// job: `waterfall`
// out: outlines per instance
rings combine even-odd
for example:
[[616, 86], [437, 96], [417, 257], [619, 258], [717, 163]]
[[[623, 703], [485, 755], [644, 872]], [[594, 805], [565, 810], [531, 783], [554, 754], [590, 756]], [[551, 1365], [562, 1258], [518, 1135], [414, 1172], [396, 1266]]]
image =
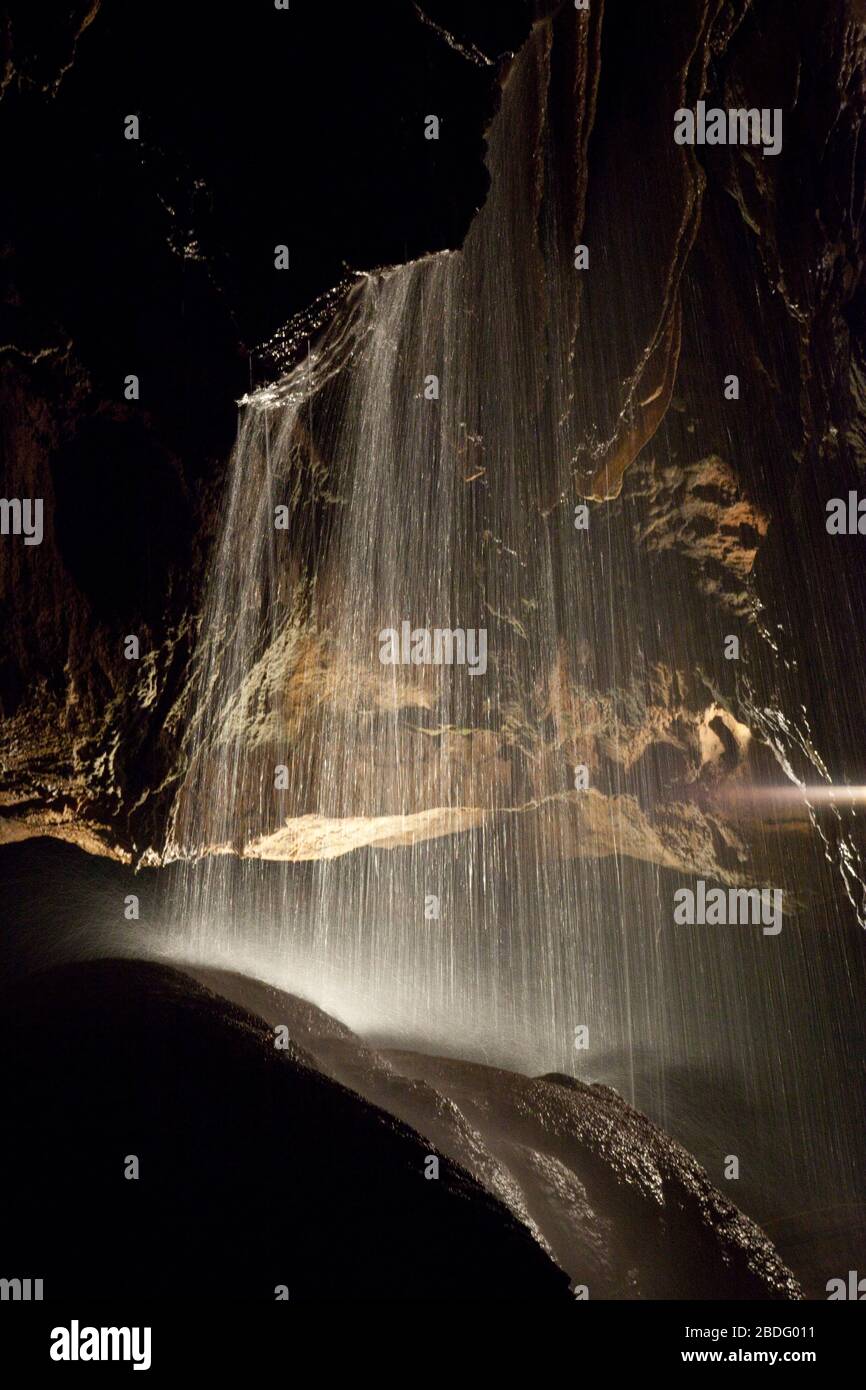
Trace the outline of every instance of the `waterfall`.
[[[573, 796], [574, 766], [582, 761], [552, 676], [571, 658], [587, 688], [630, 636], [612, 630], [610, 600], [573, 525], [572, 470], [593, 429], [575, 383], [576, 283], [571, 236], [544, 161], [552, 30], [540, 24], [508, 79], [488, 150], [491, 191], [462, 248], [362, 277], [350, 290], [331, 325], [282, 380], [245, 400], [203, 623], [201, 691], [190, 737], [190, 769], [175, 806], [172, 854], [212, 852], [189, 876], [184, 916], [205, 947], [231, 900], [238, 869], [219, 852], [230, 850], [299, 860], [357, 849], [350, 865], [326, 858], [317, 864], [305, 909], [293, 902], [298, 873], [263, 874], [254, 912], [277, 922], [291, 945], [350, 981], [357, 979], [360, 960], [404, 1022], [457, 1006], [472, 1020], [490, 984], [490, 1025], [523, 1032], [538, 974], [575, 980], [573, 934], [559, 930], [604, 896], [597, 863], [580, 859], [563, 874], [557, 845], [559, 802]], [[486, 634], [487, 670], [456, 664], [382, 665], [380, 632], [410, 628]], [[509, 940], [540, 875], [541, 891], [560, 901], [555, 920], [537, 942]], [[580, 1023], [578, 1002], [550, 989], [551, 1037]], [[609, 575], [623, 568], [601, 524], [594, 561]], [[245, 902], [223, 929], [244, 935]], [[288, 507], [288, 530], [275, 528], [275, 507]], [[275, 791], [275, 767], [287, 768], [287, 787]], [[363, 846], [406, 845], [401, 856]], [[536, 806], [525, 830], [517, 809]]]
[[[803, 1000], [846, 997], [845, 955], [794, 913], [776, 942], [751, 929], [673, 929], [672, 889], [703, 864], [738, 883], [736, 846], [718, 844], [718, 823], [692, 804], [664, 811], [669, 768], [687, 740], [673, 720], [659, 738], [662, 755], [645, 758], [642, 739], [664, 708], [689, 703], [676, 672], [700, 669], [709, 643], [707, 604], [694, 591], [658, 592], [635, 542], [635, 515], [619, 492], [624, 464], [638, 452], [658, 403], [669, 400], [680, 335], [679, 279], [694, 230], [694, 189], [685, 197], [660, 295], [632, 285], [606, 304], [598, 284], [618, 277], [612, 251], [594, 240], [599, 282], [574, 265], [585, 216], [585, 156], [592, 120], [597, 35], [586, 15], [539, 22], [509, 71], [488, 140], [489, 195], [460, 248], [356, 277], [321, 332], [290, 331], [291, 368], [243, 400], [201, 624], [197, 690], [171, 829], [172, 916], [186, 955], [229, 963], [312, 999], [370, 1037], [534, 1070], [565, 1071], [613, 1084], [692, 1145], [717, 1182], [734, 1134], [745, 1173], [764, 1172], [765, 1188], [752, 1187], [754, 1214], [773, 1213], [772, 1183], [829, 1201], [855, 1184], [846, 1139], [831, 1154], [822, 1135], [838, 1134], [849, 1040], [844, 1022], [803, 1015]], [[383, 633], [407, 624], [413, 632], [486, 633], [486, 663], [382, 662]], [[833, 902], [829, 867], [816, 849], [802, 863]], [[707, 842], [695, 864], [677, 845], [689, 832]], [[705, 728], [730, 716], [707, 688]]]

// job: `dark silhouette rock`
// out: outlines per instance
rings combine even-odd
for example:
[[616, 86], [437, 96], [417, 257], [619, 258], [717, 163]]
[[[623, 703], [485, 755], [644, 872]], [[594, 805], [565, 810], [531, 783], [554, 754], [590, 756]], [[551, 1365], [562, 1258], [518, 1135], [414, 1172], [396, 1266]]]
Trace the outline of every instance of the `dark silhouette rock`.
[[[4, 1276], [21, 1271], [44, 1280], [45, 1298], [274, 1299], [277, 1286], [286, 1285], [291, 1299], [520, 1298], [566, 1300], [568, 1279], [509, 1211], [458, 1166], [443, 1159], [438, 1181], [424, 1178], [430, 1144], [407, 1126], [329, 1079], [293, 1041], [290, 1052], [278, 1051], [265, 1022], [172, 969], [152, 964], [107, 961], [65, 967], [33, 978], [2, 1001], [3, 1106], [5, 1130], [15, 1141], [4, 1146], [0, 1166], [6, 1191], [14, 1196], [3, 1217]], [[138, 1179], [123, 1176], [131, 1155], [139, 1161]]]

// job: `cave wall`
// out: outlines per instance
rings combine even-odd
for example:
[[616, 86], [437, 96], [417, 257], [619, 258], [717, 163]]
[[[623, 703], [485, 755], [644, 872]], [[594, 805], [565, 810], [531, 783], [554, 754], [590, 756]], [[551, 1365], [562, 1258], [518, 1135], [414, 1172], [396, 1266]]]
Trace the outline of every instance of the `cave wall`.
[[[486, 190], [482, 135], [498, 95], [497, 65], [454, 48], [405, 0], [345, 9], [338, 21], [314, 7], [290, 13], [228, 6], [206, 16], [162, 2], [135, 13], [118, 0], [90, 0], [47, 22], [28, 5], [12, 3], [4, 22], [2, 104], [9, 213], [5, 220], [0, 371], [3, 496], [44, 498], [45, 535], [39, 547], [3, 536], [0, 557], [4, 620], [0, 640], [0, 839], [52, 833], [99, 851], [132, 858], [162, 844], [203, 580], [241, 394], [275, 367], [267, 353], [254, 350], [353, 269], [392, 263], [459, 243]], [[520, 44], [529, 20], [521, 3], [471, 7], [467, 34], [494, 55]], [[423, 117], [437, 111], [451, 139], [424, 141]], [[138, 141], [124, 139], [124, 119], [132, 112], [141, 120]], [[274, 269], [277, 244], [290, 244], [290, 271]], [[138, 636], [141, 660], [124, 659], [124, 638]], [[126, 375], [139, 376], [140, 399], [125, 400]]]
[[[2, 356], [3, 495], [45, 498], [45, 541], [36, 548], [4, 536], [0, 549], [4, 620], [0, 641], [0, 837], [51, 833], [133, 861], [162, 851], [171, 795], [183, 770], [181, 743], [207, 556], [214, 537], [239, 396], [283, 366], [281, 328], [354, 270], [395, 263], [461, 243], [487, 189], [483, 139], [509, 59], [529, 31], [529, 7], [391, 3], [332, 22], [306, 14], [211, 15], [206, 26], [161, 4], [136, 17], [110, 1], [79, 5], [46, 35], [25, 5], [6, 15], [1, 116], [10, 131], [12, 210], [5, 239]], [[706, 752], [707, 705], [723, 730], [785, 700], [773, 662], [760, 655], [735, 673], [706, 627], [708, 611], [755, 652], [762, 623], [794, 666], [815, 739], [832, 771], [850, 770], [866, 697], [855, 663], [864, 575], [855, 540], [826, 536], [824, 502], [856, 486], [862, 470], [864, 353], [861, 223], [863, 195], [864, 5], [754, 0], [641, 7], [606, 0], [580, 30], [587, 62], [556, 69], [557, 124], [565, 141], [576, 109], [582, 116], [580, 154], [564, 193], [587, 240], [605, 250], [575, 312], [603, 348], [606, 294], [634, 282], [643, 286], [626, 354], [610, 356], [611, 391], [599, 407], [599, 436], [613, 443], [583, 460], [576, 479], [627, 527], [659, 593], [690, 585], [700, 597], [683, 617], [680, 640], [644, 652], [659, 697], [597, 712], [598, 739], [661, 761], [680, 744], [680, 781], [694, 780]], [[671, 124], [673, 104], [782, 106], [786, 142], [775, 159], [741, 146], [687, 151], [653, 136]], [[427, 110], [442, 115], [443, 139], [425, 143], [419, 134]], [[722, 381], [733, 370], [743, 385], [737, 405], [721, 403]], [[273, 245], [291, 244], [291, 272], [274, 270]], [[142, 139], [123, 140], [123, 119], [138, 112]], [[141, 400], [124, 400], [124, 376], [140, 375]], [[126, 635], [139, 635], [141, 660], [123, 659]], [[314, 53], [322, 82], [308, 78]]]

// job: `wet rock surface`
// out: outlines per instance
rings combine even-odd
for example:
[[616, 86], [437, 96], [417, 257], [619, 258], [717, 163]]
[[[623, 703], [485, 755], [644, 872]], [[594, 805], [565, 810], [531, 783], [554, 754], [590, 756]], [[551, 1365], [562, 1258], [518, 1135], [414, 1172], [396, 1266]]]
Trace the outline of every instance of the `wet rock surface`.
[[700, 1164], [607, 1086], [587, 1085], [571, 1076], [524, 1077], [509, 1071], [459, 1060], [372, 1048], [317, 1007], [246, 978], [224, 972], [194, 970], [195, 977], [221, 994], [244, 1003], [274, 1026], [283, 1022], [295, 1044], [327, 1075], [426, 1135], [446, 1162], [456, 1162], [502, 1201], [569, 1275], [572, 1285], [587, 1285], [590, 1298], [787, 1299], [803, 1297], [800, 1287], [765, 1235], [711, 1184]]
[[[20, 1061], [4, 1071], [3, 1106], [16, 1145], [3, 1148], [2, 1176], [16, 1200], [4, 1216], [4, 1261], [44, 1279], [44, 1299], [94, 1298], [274, 1300], [277, 1287], [286, 1286], [290, 1299], [568, 1299], [568, 1280], [506, 1208], [456, 1165], [443, 1163], [438, 1182], [424, 1179], [429, 1144], [408, 1126], [330, 1080], [297, 1045], [280, 1053], [261, 1019], [163, 966], [111, 961], [71, 966], [34, 978], [3, 1001], [2, 1050]], [[138, 1179], [123, 1176], [131, 1154], [139, 1159]]]
[[[31, 977], [3, 999], [3, 1051], [27, 1061], [4, 1075], [4, 1111], [17, 1143], [3, 1152], [3, 1178], [17, 1199], [4, 1220], [4, 1256], [45, 1278], [45, 1296], [273, 1299], [276, 1285], [288, 1285], [292, 1298], [507, 1298], [565, 1300], [570, 1284], [587, 1284], [591, 1298], [798, 1298], [800, 1288], [761, 1232], [714, 1189], [693, 1159], [606, 1087], [587, 1086], [569, 1077], [528, 1078], [483, 1066], [413, 1054], [378, 1054], [321, 1009], [246, 978], [215, 971], [189, 973], [149, 962], [83, 962]], [[439, 1156], [439, 1179], [423, 1176], [429, 1155]], [[139, 1179], [123, 1178], [130, 1154], [139, 1158]], [[274, 1049], [275, 1026], [287, 1028], [287, 1049]]]

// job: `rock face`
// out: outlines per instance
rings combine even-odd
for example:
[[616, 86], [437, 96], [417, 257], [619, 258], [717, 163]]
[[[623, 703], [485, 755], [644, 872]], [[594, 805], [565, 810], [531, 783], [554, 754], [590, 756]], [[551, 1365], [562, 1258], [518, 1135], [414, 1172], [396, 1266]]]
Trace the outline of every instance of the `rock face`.
[[[4, 1224], [4, 1271], [27, 1270], [44, 1279], [45, 1298], [226, 1299], [272, 1300], [282, 1284], [292, 1299], [517, 1298], [567, 1300], [567, 1280], [523, 1226], [455, 1164], [443, 1164], [438, 1182], [423, 1176], [429, 1146], [416, 1132], [327, 1079], [298, 1047], [279, 1054], [263, 1022], [163, 966], [105, 962], [68, 968], [34, 979], [3, 1007], [3, 1041], [20, 1060], [3, 1079], [4, 1106], [16, 1143], [3, 1149], [3, 1175], [17, 1199]], [[131, 1154], [140, 1162], [138, 1180], [123, 1177]]]
[[[234, 400], [287, 359], [281, 326], [302, 310], [307, 338], [336, 311], [326, 292], [352, 268], [392, 263], [461, 243], [486, 190], [482, 137], [510, 62], [539, 15], [550, 16], [556, 54], [545, 104], [567, 237], [593, 247], [593, 274], [579, 278], [563, 311], [580, 344], [572, 409], [590, 425], [574, 460], [574, 494], [594, 498], [629, 570], [629, 595], [675, 593], [682, 606], [674, 632], [647, 619], [633, 679], [576, 663], [573, 651], [515, 693], [513, 719], [450, 733], [445, 751], [462, 807], [459, 814], [422, 795], [413, 808], [375, 807], [362, 786], [331, 828], [311, 805], [290, 826], [253, 824], [235, 851], [296, 859], [450, 833], [489, 814], [531, 816], [542, 801], [569, 852], [628, 855], [717, 877], [760, 875], [762, 844], [707, 799], [720, 779], [764, 776], [770, 745], [805, 777], [814, 773], [813, 743], [832, 773], [842, 770], [866, 709], [844, 658], [863, 581], [850, 553], [827, 549], [823, 501], [856, 483], [862, 454], [863, 308], [861, 282], [863, 15], [859, 4], [724, 3], [713, 8], [680, 0], [662, 16], [598, 4], [582, 19], [564, 5], [430, 6], [395, 3], [380, 26], [351, 18], [335, 32], [311, 14], [292, 16], [292, 39], [278, 15], [209, 23], [205, 40], [192, 20], [131, 20], [113, 0], [77, 6], [47, 44], [24, 6], [12, 6], [6, 34], [2, 118], [32, 131], [33, 150], [12, 141], [14, 206], [7, 267], [2, 375], [6, 495], [45, 498], [46, 539], [34, 549], [2, 539], [0, 578], [8, 615], [0, 639], [0, 837], [51, 834], [135, 862], [164, 853], [170, 804], [187, 765], [183, 744], [204, 575], [234, 430]], [[772, 159], [749, 147], [676, 147], [669, 132], [674, 108], [696, 102], [782, 107], [785, 147]], [[291, 681], [301, 715], [364, 688], [356, 673], [330, 665], [307, 630], [286, 669], [277, 650], [258, 674]], [[291, 106], [292, 70], [327, 51], [330, 122], [314, 166], [291, 134], [307, 116]], [[598, 799], [575, 808], [560, 775], [564, 757], [591, 767]], [[803, 696], [813, 734], [780, 741], [766, 711], [799, 707]], [[415, 739], [443, 762], [435, 716], [418, 687], [403, 694], [429, 728]], [[460, 140], [418, 143], [411, 121], [434, 109]], [[845, 677], [849, 698], [841, 720], [831, 713], [817, 668]], [[484, 487], [483, 440], [466, 435], [466, 487]], [[720, 654], [731, 625], [752, 648], [739, 674]], [[784, 646], [780, 668], [796, 672], [797, 694], [783, 687], [762, 630]], [[720, 398], [723, 378], [737, 368], [743, 393], [736, 409]], [[292, 274], [273, 270], [273, 243], [292, 241]], [[141, 141], [125, 141], [117, 112], [140, 112]], [[378, 200], [357, 183], [376, 150]], [[386, 108], [369, 106], [366, 82], [389, 92]], [[140, 376], [140, 400], [124, 399], [126, 373]], [[126, 635], [139, 636], [141, 660], [123, 659]], [[292, 188], [307, 188], [303, 217], [292, 214]], [[539, 506], [564, 509], [538, 478]], [[821, 634], [839, 621], [848, 628], [831, 644]], [[292, 176], [274, 179], [291, 149]], [[720, 739], [725, 757], [705, 757]]]
[[[4, 1257], [10, 1270], [22, 1262], [45, 1280], [46, 1296], [194, 1298], [204, 1295], [269, 1300], [285, 1284], [292, 1297], [566, 1299], [570, 1284], [588, 1284], [590, 1298], [798, 1298], [798, 1285], [761, 1232], [716, 1191], [690, 1156], [609, 1090], [561, 1077], [536, 1078], [415, 1054], [378, 1054], [320, 1009], [241, 976], [210, 972], [197, 976], [150, 964], [106, 961], [67, 966], [32, 978], [3, 1000], [2, 1042], [20, 1061], [3, 1079], [4, 1114], [17, 1145], [3, 1147], [3, 1177], [17, 1197], [4, 1225]], [[139, 1158], [139, 1180], [123, 1179], [130, 1154]], [[439, 1159], [439, 1179], [424, 1179], [430, 1155]], [[288, 1029], [286, 1049], [273, 1046], [278, 1024]]]
[[315, 1006], [244, 977], [221, 972], [195, 970], [195, 977], [222, 995], [246, 1005], [274, 1026], [283, 1022], [294, 1042], [323, 1072], [423, 1133], [442, 1155], [459, 1164], [524, 1222], [576, 1285], [587, 1284], [591, 1298], [798, 1298], [803, 1294], [764, 1234], [715, 1188], [692, 1157], [608, 1087], [585, 1084], [569, 1076], [525, 1077], [502, 1069], [411, 1052], [377, 1051]]
[[661, 466], [653, 459], [640, 460], [629, 476], [628, 491], [644, 520], [636, 538], [638, 545], [655, 554], [673, 552], [687, 558], [695, 567], [697, 588], [734, 616], [748, 619], [754, 608], [754, 594], [748, 585], [756, 557], [769, 528], [769, 517], [741, 494], [737, 476], [723, 460], [712, 457], [684, 466]]

